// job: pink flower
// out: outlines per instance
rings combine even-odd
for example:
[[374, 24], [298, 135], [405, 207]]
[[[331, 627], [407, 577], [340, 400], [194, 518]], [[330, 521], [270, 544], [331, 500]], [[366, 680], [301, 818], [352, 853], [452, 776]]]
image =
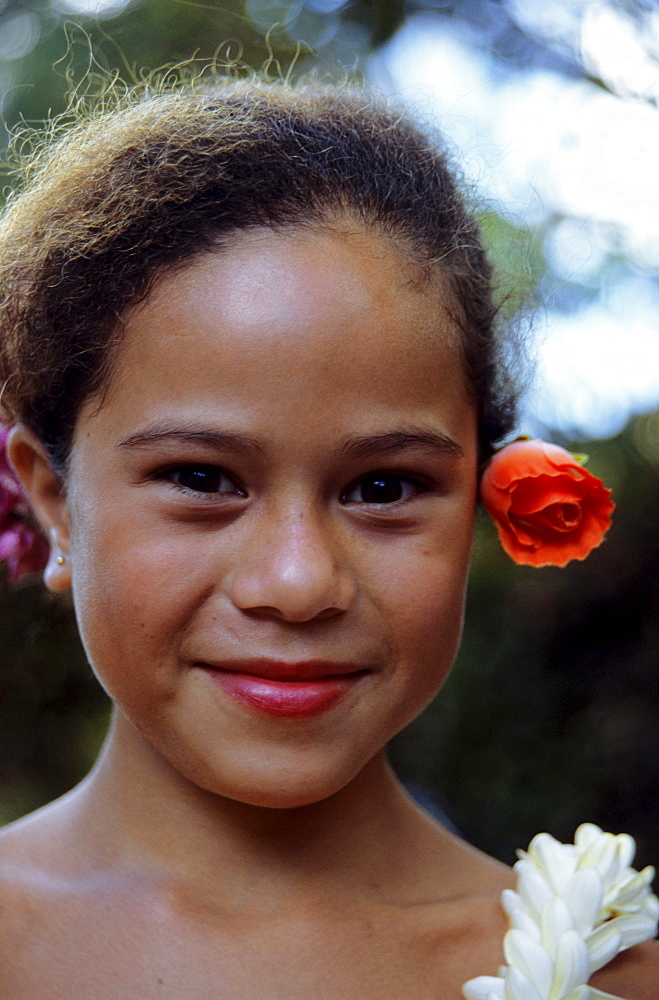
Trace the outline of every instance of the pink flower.
[[4, 523], [5, 519], [18, 508], [27, 512], [27, 504], [22, 489], [6, 456], [6, 442], [8, 434], [8, 429], [0, 425], [0, 526]]
[[520, 440], [505, 446], [492, 457], [481, 479], [481, 497], [488, 512], [495, 522], [502, 547], [515, 562], [538, 567], [548, 565], [563, 566], [573, 559], [583, 559], [601, 543], [609, 527], [614, 504], [610, 499], [610, 493], [597, 478], [585, 470], [574, 456], [561, 447], [538, 440]]
[[39, 528], [18, 517], [14, 517], [0, 529], [0, 561], [7, 561], [9, 580], [13, 583], [18, 582], [22, 577], [43, 570], [48, 558], [49, 548]]
[[48, 546], [32, 515], [25, 494], [6, 456], [6, 443], [9, 430], [0, 424], [0, 561], [7, 561], [9, 579], [13, 583], [17, 582], [23, 577], [32, 573], [41, 571], [45, 566], [48, 558]]

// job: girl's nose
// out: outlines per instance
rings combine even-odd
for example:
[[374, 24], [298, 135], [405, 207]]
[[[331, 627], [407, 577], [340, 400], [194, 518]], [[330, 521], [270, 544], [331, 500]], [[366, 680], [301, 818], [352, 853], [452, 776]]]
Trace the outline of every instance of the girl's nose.
[[285, 517], [274, 519], [252, 537], [248, 552], [243, 551], [231, 578], [230, 595], [234, 605], [242, 610], [272, 616], [290, 622], [303, 622], [336, 615], [351, 608], [356, 595], [356, 586], [353, 574], [332, 536], [332, 532], [306, 514], [288, 511]]

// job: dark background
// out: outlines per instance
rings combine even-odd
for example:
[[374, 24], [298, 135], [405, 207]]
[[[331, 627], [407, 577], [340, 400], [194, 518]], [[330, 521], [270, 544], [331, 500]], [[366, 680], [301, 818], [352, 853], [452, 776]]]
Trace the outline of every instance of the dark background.
[[[659, 413], [648, 413], [633, 419], [617, 437], [601, 441], [567, 441], [554, 432], [554, 440], [590, 455], [589, 469], [613, 488], [617, 509], [609, 540], [584, 563], [540, 571], [511, 565], [500, 551], [492, 524], [479, 520], [464, 640], [454, 673], [436, 701], [392, 746], [392, 758], [398, 771], [422, 798], [443, 804], [456, 826], [474, 843], [508, 862], [542, 828], [567, 841], [578, 823], [588, 820], [637, 837], [639, 865], [659, 860], [659, 712], [658, 656]], [[577, 58], [547, 38], [526, 35], [503, 0], [449, 2], [385, 0], [190, 3], [179, 0], [142, 0], [100, 7], [92, 16], [37, 0], [0, 0], [0, 85], [3, 122], [0, 143], [7, 144], [10, 130], [64, 111], [73, 88], [95, 91], [109, 71], [130, 85], [164, 65], [191, 59], [239, 63], [294, 77], [312, 67], [327, 79], [360, 79], [371, 55], [413, 14], [423, 10], [467, 27], [474, 47], [481, 44], [519, 71], [538, 64], [577, 79], [586, 75]], [[109, 709], [79, 646], [70, 606], [31, 581], [13, 588], [0, 579], [0, 822], [6, 822], [64, 792], [87, 772], [102, 741]], [[517, 309], [541, 300], [547, 287], [557, 294], [557, 282], [536, 235], [487, 210], [487, 232], [501, 273], [524, 269], [524, 293], [511, 299]], [[568, 309], [588, 290], [561, 286]], [[626, 3], [630, 17], [643, 17], [644, 3]]]

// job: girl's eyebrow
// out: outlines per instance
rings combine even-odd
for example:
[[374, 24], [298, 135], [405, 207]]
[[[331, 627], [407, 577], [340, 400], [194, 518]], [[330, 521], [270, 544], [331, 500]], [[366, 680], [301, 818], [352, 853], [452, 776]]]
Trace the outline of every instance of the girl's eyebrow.
[[419, 428], [405, 428], [385, 433], [362, 436], [346, 440], [341, 449], [344, 454], [357, 458], [369, 457], [373, 455], [410, 448], [418, 448], [429, 449], [458, 457], [462, 457], [464, 453], [462, 447], [448, 435]]
[[203, 428], [189, 427], [159, 423], [148, 427], [119, 441], [118, 447], [136, 447], [147, 446], [164, 442], [172, 442], [209, 445], [214, 448], [245, 453], [263, 453], [265, 449], [259, 441], [246, 435], [237, 433], [217, 431]]

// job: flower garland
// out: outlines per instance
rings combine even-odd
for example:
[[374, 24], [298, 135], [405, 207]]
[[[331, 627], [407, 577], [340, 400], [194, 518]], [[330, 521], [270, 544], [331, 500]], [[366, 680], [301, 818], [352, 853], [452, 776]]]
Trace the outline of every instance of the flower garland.
[[621, 1000], [587, 985], [591, 975], [610, 961], [621, 951], [656, 936], [659, 914], [659, 901], [649, 888], [656, 871], [649, 866], [639, 872], [629, 866], [636, 850], [633, 838], [627, 835], [613, 835], [592, 824], [583, 824], [577, 829], [574, 844], [562, 844], [545, 832], [532, 839], [528, 851], [520, 851], [514, 869], [518, 875], [517, 890], [504, 890], [501, 901], [511, 927], [504, 937], [504, 953], [507, 965], [500, 968], [498, 976], [480, 976], [465, 983], [462, 989], [465, 1000]]

